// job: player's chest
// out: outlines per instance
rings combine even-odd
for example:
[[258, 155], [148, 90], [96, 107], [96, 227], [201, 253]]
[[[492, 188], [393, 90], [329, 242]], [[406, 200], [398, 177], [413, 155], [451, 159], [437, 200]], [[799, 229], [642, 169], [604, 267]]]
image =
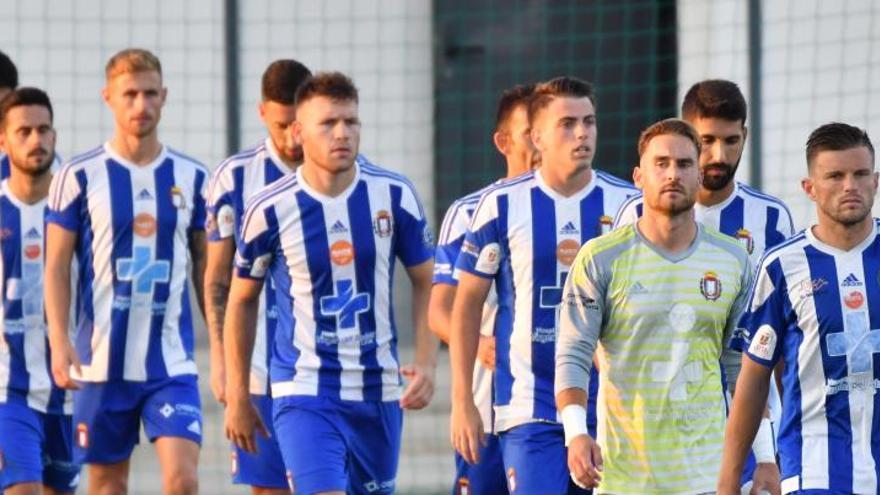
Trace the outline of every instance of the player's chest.
[[173, 174], [166, 176], [153, 173], [145, 170], [133, 172], [126, 178], [117, 178], [110, 175], [101, 178], [88, 192], [86, 213], [93, 228], [98, 232], [111, 230], [114, 238], [122, 238], [130, 236], [136, 239], [151, 239], [160, 233], [167, 235], [185, 231], [189, 225], [195, 198], [194, 185], [175, 181]]
[[45, 235], [45, 205], [25, 205], [13, 206], [5, 197], [0, 208], [0, 261], [5, 278], [12, 276], [19, 278], [24, 277], [26, 272], [32, 275], [41, 274], [44, 257]]

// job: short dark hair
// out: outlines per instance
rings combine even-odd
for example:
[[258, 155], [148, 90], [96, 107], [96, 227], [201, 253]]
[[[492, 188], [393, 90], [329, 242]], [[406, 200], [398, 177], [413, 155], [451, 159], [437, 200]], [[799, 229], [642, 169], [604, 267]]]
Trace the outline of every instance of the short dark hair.
[[50, 115], [50, 119], [54, 118], [53, 109], [48, 95], [41, 89], [30, 87], [22, 87], [12, 91], [0, 101], [0, 128], [5, 128], [7, 115], [10, 110], [16, 107], [23, 106], [37, 105], [46, 107]]
[[701, 151], [701, 145], [699, 137], [695, 129], [687, 122], [683, 120], [675, 118], [669, 118], [655, 123], [641, 132], [638, 142], [638, 151], [640, 158], [652, 139], [661, 135], [668, 135], [670, 134], [679, 135], [689, 139], [694, 144], [698, 157]]
[[560, 97], [588, 98], [595, 108], [596, 102], [596, 97], [594, 88], [592, 84], [578, 78], [567, 76], [560, 76], [536, 85], [528, 109], [529, 122], [532, 123], [539, 112], [548, 106], [553, 99]]
[[18, 87], [19, 81], [18, 71], [15, 65], [8, 55], [1, 51], [0, 52], [0, 87], [14, 89]]
[[297, 88], [311, 75], [311, 71], [303, 64], [293, 59], [279, 59], [271, 63], [263, 73], [261, 81], [261, 95], [263, 101], [270, 101], [285, 105], [295, 104]]
[[740, 121], [744, 126], [747, 118], [747, 105], [744, 97], [738, 86], [734, 82], [720, 79], [711, 79], [696, 83], [687, 92], [682, 103], [681, 110], [682, 118], [691, 122], [699, 118], [719, 118], [731, 121]]
[[875, 154], [874, 148], [866, 131], [854, 126], [838, 122], [832, 122], [819, 127], [811, 133], [806, 143], [806, 155], [808, 170], [812, 167], [813, 161], [821, 151], [841, 151], [864, 146], [868, 149], [871, 155], [873, 165]]
[[496, 132], [501, 131], [506, 125], [513, 112], [517, 107], [524, 106], [527, 112], [529, 103], [535, 89], [535, 85], [530, 84], [528, 85], [517, 85], [505, 90], [502, 94], [499, 100], [497, 109], [495, 127]]
[[300, 85], [296, 92], [295, 102], [297, 106], [312, 98], [321, 96], [329, 98], [333, 100], [358, 102], [358, 91], [350, 78], [340, 72], [319, 72], [308, 78]]

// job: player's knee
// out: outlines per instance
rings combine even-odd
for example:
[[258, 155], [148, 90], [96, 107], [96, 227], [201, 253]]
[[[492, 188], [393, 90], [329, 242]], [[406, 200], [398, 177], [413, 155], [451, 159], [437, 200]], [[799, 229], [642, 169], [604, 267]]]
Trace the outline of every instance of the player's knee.
[[127, 472], [121, 472], [115, 469], [99, 469], [92, 466], [89, 470], [88, 474], [89, 480], [89, 488], [88, 493], [96, 495], [124, 495], [128, 493], [128, 487]]
[[195, 469], [177, 469], [163, 477], [164, 493], [167, 495], [193, 495], [198, 493], [198, 480]]
[[10, 495], [41, 495], [42, 492], [40, 483], [20, 483], [8, 487], [4, 493]]
[[287, 489], [271, 488], [252, 486], [251, 491], [252, 495], [289, 495], [290, 491]]

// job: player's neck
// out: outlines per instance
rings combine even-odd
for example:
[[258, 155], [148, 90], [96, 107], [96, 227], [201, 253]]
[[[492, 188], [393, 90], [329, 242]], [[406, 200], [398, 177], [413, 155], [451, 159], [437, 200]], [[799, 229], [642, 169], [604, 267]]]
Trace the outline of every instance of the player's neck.
[[538, 169], [537, 173], [541, 174], [542, 179], [547, 186], [564, 197], [569, 197], [583, 190], [591, 182], [593, 173], [589, 166], [576, 168], [572, 170], [561, 167], [550, 167], [545, 164]]
[[674, 215], [670, 215], [656, 211], [645, 205], [643, 215], [637, 223], [638, 230], [649, 242], [667, 252], [675, 254], [686, 250], [692, 245], [697, 233], [697, 227], [694, 217], [693, 209]]
[[335, 197], [343, 193], [352, 183], [355, 177], [357, 170], [355, 164], [343, 172], [333, 173], [306, 159], [301, 166], [301, 176], [309, 187], [320, 194], [330, 197]]
[[697, 201], [700, 205], [707, 206], [713, 206], [721, 203], [727, 200], [733, 194], [735, 186], [735, 181], [731, 180], [723, 189], [717, 190], [710, 190], [700, 186], [697, 197]]
[[37, 176], [34, 176], [19, 172], [13, 172], [8, 179], [8, 186], [13, 195], [21, 202], [30, 205], [40, 202], [47, 197], [52, 177], [51, 172], [47, 171]]
[[278, 148], [272, 140], [273, 139], [269, 139], [269, 144], [274, 159], [277, 159], [280, 163], [278, 164], [287, 168], [291, 171], [295, 171], [302, 163], [302, 160], [292, 160], [288, 158], [280, 152]]
[[161, 152], [162, 146], [155, 131], [147, 136], [137, 136], [127, 135], [121, 132], [117, 131], [109, 144], [117, 154], [126, 160], [138, 165], [146, 165], [153, 162], [157, 158]]
[[811, 228], [813, 235], [820, 241], [839, 250], [848, 251], [863, 242], [872, 232], [875, 227], [875, 219], [870, 215], [857, 224], [851, 225], [844, 225], [829, 218], [820, 212], [819, 215], [819, 222]]

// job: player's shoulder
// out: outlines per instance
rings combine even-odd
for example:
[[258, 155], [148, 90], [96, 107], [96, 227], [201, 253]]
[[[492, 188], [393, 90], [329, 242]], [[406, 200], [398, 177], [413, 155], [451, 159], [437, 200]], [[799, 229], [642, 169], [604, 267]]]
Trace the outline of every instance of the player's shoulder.
[[627, 246], [631, 245], [638, 240], [635, 224], [628, 224], [605, 234], [591, 239], [586, 242], [582, 249], [594, 256], [612, 251], [616, 251]]
[[630, 195], [640, 191], [631, 183], [602, 170], [594, 169], [595, 174], [597, 181], [604, 189], [619, 190]]
[[767, 267], [783, 259], [801, 258], [805, 253], [804, 249], [812, 242], [804, 229], [788, 239], [766, 250], [760, 258], [757, 264], [758, 272], [766, 270]]
[[790, 215], [787, 205], [782, 200], [777, 197], [760, 191], [744, 183], [738, 182], [738, 193], [744, 200], [768, 205], [781, 210]]
[[295, 201], [291, 201], [286, 197], [292, 192], [296, 192], [300, 190], [299, 181], [297, 174], [289, 174], [259, 190], [247, 200], [245, 206], [246, 210], [257, 209], [264, 208], [275, 204], [284, 199], [286, 203], [295, 203]]
[[60, 172], [78, 170], [89, 166], [97, 162], [101, 162], [109, 156], [109, 155], [104, 145], [100, 145], [87, 151], [74, 156], [68, 161], [62, 165]]
[[498, 181], [480, 190], [481, 204], [488, 198], [496, 198], [499, 196], [509, 194], [521, 189], [528, 189], [536, 185], [535, 175], [536, 171], [529, 171], [512, 178]]
[[703, 224], [699, 224], [700, 232], [701, 237], [711, 245], [725, 252], [741, 261], [746, 262], [749, 258], [749, 254], [745, 247], [735, 238], [725, 234], [718, 230], [710, 226]]
[[235, 170], [243, 167], [253, 162], [253, 160], [265, 151], [266, 147], [265, 142], [262, 141], [256, 145], [238, 152], [224, 159], [214, 170], [214, 176], [218, 177], [222, 175], [231, 173]]
[[173, 159], [175, 168], [179, 167], [185, 169], [190, 169], [208, 176], [208, 168], [200, 161], [180, 151], [168, 146], [167, 151], [168, 156]]
[[411, 181], [403, 174], [391, 170], [375, 163], [359, 153], [356, 158], [356, 163], [364, 180], [370, 181], [387, 182], [396, 185], [403, 186], [415, 192], [415, 188]]

